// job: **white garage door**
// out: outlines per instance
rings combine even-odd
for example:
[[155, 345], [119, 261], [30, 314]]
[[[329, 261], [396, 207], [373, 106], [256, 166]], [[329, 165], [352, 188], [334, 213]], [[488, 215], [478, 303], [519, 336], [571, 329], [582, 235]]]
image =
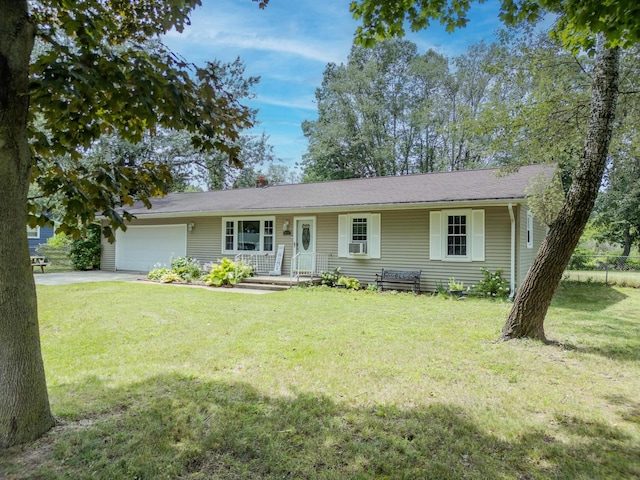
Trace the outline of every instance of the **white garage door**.
[[186, 243], [187, 225], [142, 226], [129, 226], [125, 232], [118, 230], [116, 236], [116, 270], [150, 271], [158, 264], [169, 266], [171, 258], [186, 256]]

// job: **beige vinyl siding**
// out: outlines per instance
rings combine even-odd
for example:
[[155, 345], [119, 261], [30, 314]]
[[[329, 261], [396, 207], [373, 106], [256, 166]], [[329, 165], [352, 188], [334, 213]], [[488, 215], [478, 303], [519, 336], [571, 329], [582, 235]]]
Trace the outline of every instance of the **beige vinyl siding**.
[[521, 285], [531, 264], [534, 255], [537, 250], [535, 246], [538, 240], [535, 230], [534, 231], [534, 248], [527, 248], [527, 207], [523, 205], [517, 209], [517, 251], [518, 253], [516, 262], [517, 264], [516, 289]]
[[[318, 254], [327, 254], [330, 256], [329, 261], [329, 266], [330, 270], [339, 266], [338, 260], [341, 262], [347, 259], [338, 259], [338, 214], [332, 213], [316, 214], [316, 250]], [[287, 257], [291, 258], [291, 254]]]
[[[436, 261], [427, 262], [426, 271], [423, 267], [422, 282], [422, 288], [431, 291], [436, 289], [439, 282], [446, 287], [450, 278], [454, 277], [457, 282], [464, 282], [465, 289], [479, 282], [483, 277], [481, 270], [482, 266], [493, 272], [499, 268], [503, 268], [503, 278], [510, 278], [510, 250], [511, 226], [509, 212], [507, 206], [485, 208], [485, 260], [470, 262]], [[425, 257], [428, 258], [428, 251]]]
[[338, 250], [338, 214], [317, 214], [317, 252], [330, 254], [330, 268], [341, 267], [341, 274], [358, 278], [363, 283], [375, 283], [375, 273], [380, 273], [382, 268], [391, 269], [422, 270], [421, 289], [431, 291], [436, 289], [437, 281], [446, 285], [452, 276], [470, 286], [483, 278], [480, 268], [484, 266], [492, 271], [503, 267], [503, 277], [510, 278], [510, 243], [511, 227], [508, 206], [485, 208], [485, 262], [475, 262], [429, 261], [429, 209], [386, 211], [369, 213], [381, 213], [381, 259], [353, 258], [339, 258], [337, 254]]
[[[422, 270], [422, 282], [425, 280], [429, 262], [429, 214], [428, 210], [421, 210], [394, 211], [381, 213], [381, 258], [376, 261], [375, 269], [370, 273], [369, 283], [375, 282], [375, 274], [380, 273], [382, 269], [417, 270]], [[420, 288], [426, 289], [423, 283]]]
[[[102, 235], [101, 242], [101, 248], [100, 269], [107, 271], [115, 271], [115, 242], [111, 243]], [[103, 227], [107, 223], [103, 222]]]
[[479, 262], [478, 269], [479, 280], [482, 278], [482, 274], [479, 270], [483, 266], [493, 272], [499, 268], [503, 268], [503, 278], [510, 279], [511, 271], [511, 221], [508, 206], [503, 206], [486, 209], [486, 237], [485, 241], [486, 257], [486, 262]]
[[527, 248], [527, 215], [528, 207], [524, 205], [519, 209], [518, 224], [518, 239], [517, 243], [519, 252], [518, 259], [518, 263], [517, 286], [521, 285], [540, 247], [543, 240], [546, 235], [547, 227], [539, 222], [534, 217], [533, 222], [534, 229], [533, 232], [533, 248]]
[[195, 225], [191, 232], [187, 231], [187, 256], [198, 259], [202, 265], [211, 262], [215, 262], [220, 258], [221, 244], [221, 223], [219, 217], [199, 217], [185, 220], [187, 224], [193, 222]]
[[[382, 268], [415, 269], [415, 261], [418, 256], [426, 260], [425, 253], [428, 257], [427, 244], [425, 240], [427, 225], [422, 217], [426, 212], [420, 209], [420, 213], [404, 211], [381, 212], [381, 259], [372, 259], [356, 257], [352, 258], [338, 258], [338, 215], [333, 213], [329, 214], [321, 214], [317, 216], [318, 235], [317, 240], [317, 253], [330, 254], [330, 268], [340, 267], [343, 275], [357, 278], [363, 283], [375, 283], [375, 273], [380, 273]], [[424, 243], [418, 241], [410, 243], [405, 249], [401, 246], [406, 243], [406, 235], [413, 237], [420, 236]], [[399, 227], [405, 232], [398, 231]], [[366, 213], [379, 213], [371, 211]]]
[[289, 223], [289, 231], [293, 232], [294, 225], [293, 222], [295, 215], [276, 215], [274, 230], [275, 232], [275, 246], [276, 252], [279, 245], [284, 245], [285, 247], [281, 272], [282, 276], [287, 276], [290, 274], [291, 264], [291, 260], [293, 253], [293, 239], [294, 241], [293, 233], [290, 235], [283, 235], [283, 225], [286, 219]]

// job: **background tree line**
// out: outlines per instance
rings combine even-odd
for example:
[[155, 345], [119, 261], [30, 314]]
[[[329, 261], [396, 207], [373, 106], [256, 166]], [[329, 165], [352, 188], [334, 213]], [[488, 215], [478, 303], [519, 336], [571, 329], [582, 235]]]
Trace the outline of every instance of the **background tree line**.
[[404, 40], [387, 40], [370, 49], [354, 45], [346, 65], [328, 64], [325, 70], [322, 84], [317, 90], [318, 120], [303, 122], [302, 129], [309, 142], [309, 149], [302, 162], [305, 180], [315, 180], [422, 173], [445, 170], [459, 170], [483, 165], [483, 156], [472, 129], [483, 106], [496, 73], [487, 67], [495, 62], [496, 48], [482, 43], [471, 48], [468, 53], [452, 61], [432, 50], [420, 55], [415, 44]]

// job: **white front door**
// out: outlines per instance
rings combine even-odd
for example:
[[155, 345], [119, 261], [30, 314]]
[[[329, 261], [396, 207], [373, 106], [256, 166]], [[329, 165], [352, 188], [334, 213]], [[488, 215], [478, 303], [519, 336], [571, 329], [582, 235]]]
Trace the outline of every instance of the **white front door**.
[[315, 217], [302, 217], [294, 219], [294, 255], [296, 255], [296, 260], [294, 266], [294, 272], [301, 274], [313, 274], [315, 270], [316, 236], [316, 221]]

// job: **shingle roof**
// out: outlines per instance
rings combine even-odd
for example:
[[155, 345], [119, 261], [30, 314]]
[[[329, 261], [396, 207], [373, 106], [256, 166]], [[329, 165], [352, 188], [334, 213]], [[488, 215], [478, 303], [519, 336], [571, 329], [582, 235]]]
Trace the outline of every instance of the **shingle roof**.
[[195, 214], [223, 212], [305, 210], [352, 207], [395, 206], [455, 202], [512, 201], [524, 199], [526, 189], [532, 180], [542, 175], [550, 180], [556, 167], [547, 165], [522, 166], [514, 173], [498, 176], [498, 169], [472, 170], [412, 175], [341, 180], [311, 183], [276, 185], [260, 188], [251, 188], [189, 193], [176, 193], [152, 200], [152, 209], [148, 210], [140, 204], [126, 210], [139, 217], [147, 214], [156, 215]]

